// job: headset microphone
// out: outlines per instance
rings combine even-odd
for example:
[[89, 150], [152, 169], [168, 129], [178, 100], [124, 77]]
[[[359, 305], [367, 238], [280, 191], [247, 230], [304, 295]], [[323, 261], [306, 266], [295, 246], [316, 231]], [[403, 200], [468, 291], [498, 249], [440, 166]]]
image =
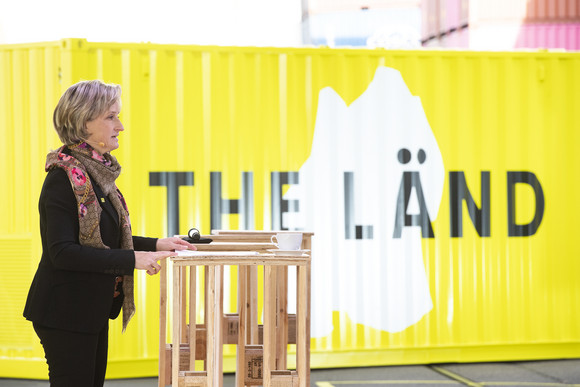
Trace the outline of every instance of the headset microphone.
[[85, 139], [84, 141], [90, 144], [96, 144], [100, 146], [100, 147], [104, 147], [105, 145], [105, 143], [101, 141], [101, 142], [90, 141]]

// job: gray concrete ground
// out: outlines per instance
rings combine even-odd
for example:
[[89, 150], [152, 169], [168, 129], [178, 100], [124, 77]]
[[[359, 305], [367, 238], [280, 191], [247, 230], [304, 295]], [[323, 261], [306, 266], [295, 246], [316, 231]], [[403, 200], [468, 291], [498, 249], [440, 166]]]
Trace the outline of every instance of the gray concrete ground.
[[[324, 387], [389, 386], [421, 387], [436, 386], [464, 386], [481, 387], [485, 386], [504, 387], [544, 387], [573, 386], [580, 387], [580, 359], [493, 363], [421, 365], [377, 367], [362, 368], [315, 370], [311, 370], [311, 387]], [[157, 387], [157, 378], [142, 378], [144, 379], [106, 380], [105, 387]], [[0, 379], [0, 387], [48, 387], [49, 383], [45, 381], [5, 379]], [[229, 374], [224, 377], [224, 387], [234, 387], [234, 376]]]

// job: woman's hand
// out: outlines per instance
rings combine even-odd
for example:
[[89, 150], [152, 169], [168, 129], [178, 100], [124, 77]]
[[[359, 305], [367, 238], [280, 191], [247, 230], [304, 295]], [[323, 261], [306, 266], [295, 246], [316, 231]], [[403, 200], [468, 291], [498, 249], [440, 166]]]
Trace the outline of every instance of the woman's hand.
[[175, 255], [171, 252], [149, 252], [135, 251], [135, 268], [141, 270], [146, 270], [149, 275], [155, 275], [160, 271], [161, 267], [158, 261], [169, 257]]
[[135, 251], [135, 268], [141, 270], [146, 270], [149, 275], [154, 275], [160, 272], [161, 267], [158, 261], [176, 255], [171, 252], [182, 250], [198, 250], [195, 246], [185, 241], [178, 237], [171, 237], [167, 238], [158, 239], [156, 246], [157, 252], [147, 252]]
[[169, 237], [167, 238], [158, 239], [156, 246], [157, 251], [169, 251], [190, 250], [198, 250], [195, 246], [178, 237]]

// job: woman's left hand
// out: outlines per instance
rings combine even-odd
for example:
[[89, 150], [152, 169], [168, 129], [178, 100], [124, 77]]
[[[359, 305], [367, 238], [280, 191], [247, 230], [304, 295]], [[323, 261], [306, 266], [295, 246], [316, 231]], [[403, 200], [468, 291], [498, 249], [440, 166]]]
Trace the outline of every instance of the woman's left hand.
[[198, 250], [195, 246], [178, 237], [169, 237], [167, 238], [158, 239], [156, 246], [157, 251], [170, 251], [191, 250]]

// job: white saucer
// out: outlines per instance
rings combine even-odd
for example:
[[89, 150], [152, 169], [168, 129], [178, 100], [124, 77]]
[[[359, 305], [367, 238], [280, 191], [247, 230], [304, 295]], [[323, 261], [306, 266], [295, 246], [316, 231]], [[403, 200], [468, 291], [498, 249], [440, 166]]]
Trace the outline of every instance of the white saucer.
[[270, 249], [267, 251], [274, 253], [275, 255], [294, 256], [301, 256], [305, 253], [307, 253], [311, 251], [307, 249], [305, 250], [286, 250], [274, 249]]

